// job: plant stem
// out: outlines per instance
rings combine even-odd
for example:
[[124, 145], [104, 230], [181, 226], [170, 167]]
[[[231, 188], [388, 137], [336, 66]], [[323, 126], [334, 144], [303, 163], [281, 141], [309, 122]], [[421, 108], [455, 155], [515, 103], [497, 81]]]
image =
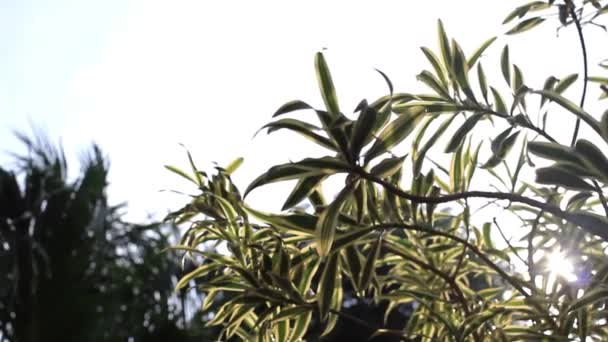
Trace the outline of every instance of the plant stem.
[[[570, 0], [566, 0], [566, 5], [569, 9], [570, 15], [574, 22], [577, 30], [582, 52], [583, 62], [584, 77], [583, 84], [583, 88], [581, 97], [579, 107], [583, 108], [585, 102], [588, 80], [588, 62], [586, 46], [581, 24], [579, 19], [575, 11], [575, 7], [574, 3]], [[571, 145], [573, 147], [577, 140], [580, 124], [580, 118], [577, 118], [572, 138]]]

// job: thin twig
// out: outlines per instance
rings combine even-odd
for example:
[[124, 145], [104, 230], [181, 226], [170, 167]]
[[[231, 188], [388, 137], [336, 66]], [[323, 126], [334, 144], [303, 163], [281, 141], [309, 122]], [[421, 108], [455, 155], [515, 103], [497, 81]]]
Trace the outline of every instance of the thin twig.
[[496, 219], [497, 218], [493, 218], [493, 221], [497, 228], [501, 236], [509, 248], [520, 261], [522, 261], [528, 268], [528, 263], [522, 258], [512, 244], [511, 244], [509, 239], [507, 239]]
[[[566, 4], [569, 9], [570, 15], [574, 22], [577, 30], [582, 52], [583, 62], [584, 77], [583, 82], [583, 88], [581, 97], [579, 107], [583, 108], [584, 106], [586, 96], [588, 80], [588, 62], [586, 46], [581, 24], [577, 15], [575, 11], [575, 6], [572, 0], [566, 0]], [[571, 146], [575, 144], [577, 139], [580, 125], [580, 118], [577, 118], [576, 121], [572, 139]]]

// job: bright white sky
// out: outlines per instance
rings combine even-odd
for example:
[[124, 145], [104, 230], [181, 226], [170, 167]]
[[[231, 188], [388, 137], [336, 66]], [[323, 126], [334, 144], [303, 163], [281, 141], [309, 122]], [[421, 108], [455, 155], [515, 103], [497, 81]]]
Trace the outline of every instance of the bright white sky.
[[[167, 193], [159, 193], [159, 189], [184, 189], [185, 183], [164, 169], [163, 164], [186, 166], [185, 152], [177, 143], [185, 143], [200, 166], [209, 168], [214, 160], [223, 165], [241, 155], [247, 160], [234, 178], [241, 187], [273, 164], [303, 157], [309, 153], [311, 144], [294, 134], [253, 135], [280, 105], [289, 100], [300, 99], [321, 107], [313, 66], [314, 53], [325, 48], [343, 110], [352, 110], [362, 98], [374, 99], [387, 91], [384, 82], [372, 69], [379, 68], [389, 75], [398, 91], [414, 92], [421, 89], [414, 76], [428, 66], [419, 49], [423, 45], [436, 49], [436, 18], [442, 18], [449, 35], [456, 38], [469, 53], [489, 37], [498, 35], [499, 39], [484, 57], [484, 67], [491, 80], [499, 84], [498, 54], [507, 41], [511, 47], [511, 60], [519, 65], [528, 77], [530, 86], [541, 87], [544, 78], [552, 73], [557, 76], [580, 72], [580, 53], [573, 26], [562, 30], [558, 39], [555, 34], [556, 20], [543, 24], [543, 28], [511, 38], [500, 35], [508, 29], [500, 24], [505, 15], [522, 1], [471, 0], [379, 1], [167, 1], [1, 0], [0, 5], [0, 40], [4, 48], [0, 56], [0, 149], [13, 151], [19, 148], [11, 129], [28, 130], [28, 121], [47, 130], [52, 137], [61, 137], [68, 155], [74, 156], [92, 141], [98, 142], [112, 160], [110, 193], [112, 202], [129, 201], [130, 218], [139, 219], [149, 213], [162, 215], [186, 200]], [[255, 192], [249, 197], [263, 208], [278, 209], [280, 197], [268, 194], [287, 187], [279, 185]], [[588, 27], [591, 63], [595, 64], [607, 37], [601, 30]], [[578, 99], [580, 87], [578, 83], [569, 94]], [[3, 166], [8, 157], [3, 153], [0, 157]]]

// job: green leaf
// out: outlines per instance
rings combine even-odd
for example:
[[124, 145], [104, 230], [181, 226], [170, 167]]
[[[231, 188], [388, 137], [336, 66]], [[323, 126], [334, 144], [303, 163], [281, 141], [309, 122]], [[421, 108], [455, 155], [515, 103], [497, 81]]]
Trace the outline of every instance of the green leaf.
[[577, 80], [578, 76], [578, 74], [571, 74], [562, 79], [556, 84], [554, 89], [553, 90], [555, 93], [560, 94], [564, 92], [566, 90]]
[[482, 228], [484, 245], [485, 244], [489, 249], [494, 249], [494, 244], [491, 235], [492, 222], [487, 222], [485, 223], [484, 223]]
[[298, 100], [294, 100], [288, 102], [283, 105], [274, 113], [272, 117], [274, 117], [295, 111], [300, 110], [309, 109], [313, 109], [313, 107], [302, 101]]
[[504, 160], [508, 153], [512, 148], [515, 143], [518, 136], [520, 132], [518, 131], [507, 137], [507, 134], [511, 131], [512, 127], [504, 131], [500, 134], [493, 140], [491, 145], [493, 153], [494, 153], [486, 163], [481, 167], [483, 168], [490, 169], [496, 166], [503, 160]]
[[315, 233], [316, 251], [322, 257], [328, 255], [334, 242], [339, 215], [342, 208], [349, 196], [351, 196], [355, 188], [355, 184], [351, 182], [346, 185], [328, 207], [323, 210], [317, 222]]
[[574, 311], [599, 301], [608, 298], [608, 287], [604, 286], [599, 287], [595, 288], [588, 291], [580, 298], [577, 299], [571, 303], [567, 310], [569, 312]]
[[192, 182], [198, 186], [199, 185], [196, 179], [184, 171], [174, 166], [168, 165], [164, 165], [165, 168], [186, 179]]
[[508, 35], [515, 34], [519, 33], [524, 32], [533, 28], [545, 21], [545, 19], [540, 17], [533, 17], [522, 21], [515, 26], [510, 30], [505, 33]]
[[234, 160], [229, 164], [225, 167], [225, 170], [226, 174], [230, 175], [239, 168], [242, 164], [244, 160], [244, 158], [240, 157]]
[[440, 49], [444, 65], [448, 70], [451, 69], [452, 57], [449, 41], [442, 22], [441, 20], [438, 20], [438, 37]]
[[350, 142], [352, 156], [358, 157], [363, 147], [369, 142], [369, 138], [372, 134], [373, 127], [378, 117], [377, 113], [372, 107], [366, 106], [362, 109], [357, 121], [354, 124], [353, 131]]
[[330, 175], [339, 172], [346, 172], [350, 170], [350, 166], [344, 162], [334, 157], [324, 157], [320, 158], [307, 158], [295, 163], [290, 163], [273, 166], [268, 171], [257, 178], [249, 185], [244, 194], [245, 196], [254, 189], [260, 186], [276, 182], [294, 179], [299, 179], [307, 177], [325, 175]]
[[481, 64], [480, 62], [477, 66], [477, 71], [479, 86], [481, 91], [485, 102], [488, 103], [488, 89], [487, 80]]
[[358, 287], [363, 291], [367, 289], [375, 273], [374, 270], [376, 266], [376, 262], [379, 256], [382, 244], [382, 234], [380, 234], [375, 242], [371, 245], [369, 249], [369, 253], [366, 259], [361, 276]]
[[330, 309], [335, 286], [336, 286], [336, 282], [339, 277], [339, 253], [335, 253], [330, 255], [325, 264], [319, 283], [317, 290], [317, 302], [319, 309], [321, 322], [326, 320]]
[[462, 50], [457, 42], [454, 39], [452, 42], [452, 49], [453, 57], [452, 66], [454, 74], [458, 84], [466, 95], [469, 100], [473, 102], [477, 102], [473, 92], [469, 84], [468, 77], [468, 67], [465, 56]]
[[557, 93], [550, 91], [539, 90], [541, 91], [531, 91], [534, 93], [547, 97], [548, 99], [557, 103], [575, 115], [586, 123], [594, 130], [599, 134], [602, 135], [599, 122], [581, 108], [569, 100], [563, 97]]
[[591, 185], [576, 175], [565, 171], [559, 168], [553, 167], [547, 167], [543, 168], [538, 168], [536, 171], [536, 182], [540, 184], [556, 185], [573, 190], [592, 191], [595, 189]]
[[[543, 89], [545, 91], [552, 91], [554, 87], [558, 80], [553, 76], [551, 76], [547, 78], [544, 84]], [[548, 99], [544, 96], [541, 96], [540, 107], [542, 107], [547, 100]]]
[[272, 318], [272, 322], [275, 323], [286, 320], [296, 319], [298, 316], [303, 315], [307, 313], [311, 310], [309, 306], [303, 305], [298, 305], [288, 308], [282, 310]]
[[507, 115], [508, 113], [505, 103], [500, 94], [494, 87], [490, 87], [491, 90], [493, 95], [496, 109], [496, 112]]
[[413, 174], [416, 175], [420, 172], [426, 154], [431, 147], [435, 145], [436, 141], [440, 138], [447, 129], [451, 123], [456, 117], [456, 115], [452, 115], [449, 119], [445, 120], [437, 129], [431, 137], [423, 146], [420, 150], [416, 151], [415, 156], [413, 163]]
[[484, 42], [478, 49], [474, 51], [470, 58], [468, 59], [467, 64], [469, 68], [472, 68], [475, 64], [484, 51], [498, 38], [496, 37], [492, 37]]
[[606, 242], [608, 241], [608, 221], [606, 217], [595, 214], [590, 212], [583, 211], [579, 211], [568, 215], [568, 220], [574, 223], [584, 229], [584, 230], [601, 238]]
[[448, 93], [448, 91], [445, 87], [433, 74], [426, 70], [423, 70], [417, 77], [418, 80], [422, 82], [435, 91], [438, 95], [447, 100], [451, 99]]
[[182, 277], [178, 282], [175, 287], [176, 291], [181, 289], [188, 285], [189, 282], [194, 279], [220, 267], [220, 265], [216, 263], [208, 263], [200, 266], [195, 269]]
[[594, 144], [589, 141], [584, 139], [581, 139], [576, 142], [575, 151], [581, 156], [585, 166], [589, 169], [591, 173], [598, 175], [603, 182], [608, 183], [608, 160], [602, 151]]
[[568, 163], [578, 164], [582, 162], [575, 152], [569, 147], [561, 145], [557, 143], [543, 142], [529, 142], [527, 146], [528, 152], [543, 158], [555, 161], [570, 162]]
[[608, 141], [608, 110], [606, 110], [603, 114], [601, 118], [600, 125], [600, 130], [605, 141]]
[[386, 126], [383, 131], [379, 134], [378, 138], [368, 151], [365, 157], [365, 164], [377, 156], [387, 151], [401, 142], [411, 133], [422, 116], [422, 112], [417, 113], [409, 114], [402, 114]]
[[511, 85], [511, 77], [510, 73], [511, 65], [509, 61], [509, 48], [506, 44], [502, 51], [501, 58], [501, 69], [503, 77], [509, 86]]
[[438, 76], [440, 81], [444, 88], [448, 86], [445, 74], [445, 69], [442, 65], [437, 56], [429, 49], [425, 47], [421, 47], [422, 51], [433, 67], [437, 76]]
[[529, 11], [534, 10], [538, 10], [550, 7], [552, 1], [547, 2], [543, 1], [533, 1], [523, 5], [516, 8], [504, 19], [503, 24], [505, 24], [511, 21], [516, 17], [521, 18], [526, 15]]
[[336, 94], [330, 72], [323, 55], [321, 52], [318, 52], [315, 57], [315, 68], [320, 89], [322, 97], [325, 103], [328, 112], [333, 118], [337, 117], [340, 112], [339, 108]]
[[521, 88], [524, 84], [523, 74], [517, 65], [513, 65], [513, 72], [514, 70], [513, 79], [513, 83], [512, 81], [513, 89], [514, 93], [518, 93]]
[[296, 185], [286, 200], [281, 210], [286, 210], [296, 205], [309, 196], [321, 183], [326, 177], [325, 175], [320, 175], [318, 176], [312, 176], [299, 179], [298, 183]]
[[298, 133], [324, 147], [337, 152], [337, 148], [333, 142], [327, 138], [316, 133], [313, 131], [320, 130], [320, 128], [316, 126], [307, 123], [296, 119], [285, 118], [267, 124], [260, 129], [268, 128], [268, 134], [269, 134], [280, 129], [288, 129]]
[[317, 217], [309, 214], [303, 213], [284, 215], [271, 214], [262, 212], [247, 206], [244, 206], [245, 210], [257, 218], [277, 228], [285, 229], [289, 231], [293, 234], [299, 233], [310, 236], [314, 234], [317, 223]]
[[462, 143], [465, 139], [467, 135], [484, 116], [485, 115], [481, 113], [477, 113], [472, 115], [468, 118], [466, 120], [457, 130], [452, 137], [448, 143], [445, 150], [446, 153], [450, 153], [455, 151]]
[[463, 183], [463, 179], [462, 150], [463, 148], [461, 144], [457, 150], [452, 156], [450, 167], [450, 187], [453, 192], [459, 192]]
[[397, 157], [387, 158], [383, 160], [371, 169], [370, 173], [380, 178], [386, 178], [390, 177], [400, 170], [407, 155], [401, 157]]
[[297, 342], [302, 340], [306, 333], [312, 318], [312, 312], [310, 311], [305, 314], [298, 317], [294, 324], [289, 340], [291, 342]]

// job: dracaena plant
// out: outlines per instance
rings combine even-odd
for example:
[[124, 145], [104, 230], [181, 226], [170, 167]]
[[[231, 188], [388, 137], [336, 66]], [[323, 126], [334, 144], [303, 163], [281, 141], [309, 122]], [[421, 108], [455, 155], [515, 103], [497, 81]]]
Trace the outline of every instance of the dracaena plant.
[[[249, 341], [297, 341], [310, 339], [331, 333], [339, 319], [374, 328], [373, 336], [388, 335], [404, 341], [567, 340], [587, 341], [608, 339], [607, 310], [608, 301], [608, 204], [603, 193], [608, 181], [608, 114], [597, 115], [584, 111], [584, 93], [578, 105], [563, 94], [577, 80], [577, 76], [549, 77], [543, 86], [527, 84], [522, 69], [510, 62], [508, 45], [503, 48], [495, 67], [505, 78], [492, 86], [486, 78], [480, 57], [497, 38], [491, 38], [468, 56], [438, 22], [439, 49], [421, 48], [431, 67], [417, 76], [433, 93], [395, 93], [388, 77], [382, 71], [390, 93], [370, 103], [363, 99], [352, 114], [345, 115], [323, 54], [315, 54], [315, 68], [325, 108], [319, 109], [299, 100], [283, 104], [264, 128], [269, 132], [285, 129], [298, 133], [326, 149], [326, 154], [270, 167], [241, 193], [229, 178], [242, 159], [209, 175], [197, 168], [189, 155], [192, 172], [169, 168], [193, 182], [200, 192], [188, 204], [168, 217], [188, 226], [179, 245], [174, 248], [201, 265], [181, 279], [177, 288], [193, 287], [204, 294], [202, 310], [220, 303], [208, 325], [223, 325], [221, 339], [234, 338]], [[562, 26], [574, 23], [579, 34], [583, 24], [595, 24], [608, 8], [606, 1], [585, 1], [577, 6], [571, 1], [536, 1], [517, 8], [504, 22], [519, 21], [506, 32], [510, 35], [530, 29], [558, 12]], [[370, 305], [383, 305], [386, 319], [392, 311], [404, 306], [412, 309], [399, 327], [372, 324], [345, 312], [344, 295]], [[297, 180], [280, 213], [261, 212], [245, 199], [250, 191], [261, 191], [267, 183]], [[571, 117], [576, 124], [571, 141], [559, 141], [546, 122]], [[344, 186], [336, 193], [324, 197], [323, 186], [340, 174], [345, 176]], [[583, 88], [590, 81], [600, 82], [605, 93], [606, 78], [587, 76], [586, 46], [581, 32], [584, 66]], [[557, 256], [566, 257], [573, 269], [569, 273], [551, 266]], [[409, 152], [397, 156], [392, 150], [409, 146]], [[588, 128], [588, 136], [579, 136], [579, 123]], [[480, 214], [490, 206], [495, 217]], [[500, 222], [504, 215], [514, 217], [505, 225]], [[304, 201], [310, 203], [308, 209], [297, 205]], [[582, 14], [588, 7], [592, 8], [591, 16]], [[224, 252], [217, 252], [212, 246], [223, 246]]]

